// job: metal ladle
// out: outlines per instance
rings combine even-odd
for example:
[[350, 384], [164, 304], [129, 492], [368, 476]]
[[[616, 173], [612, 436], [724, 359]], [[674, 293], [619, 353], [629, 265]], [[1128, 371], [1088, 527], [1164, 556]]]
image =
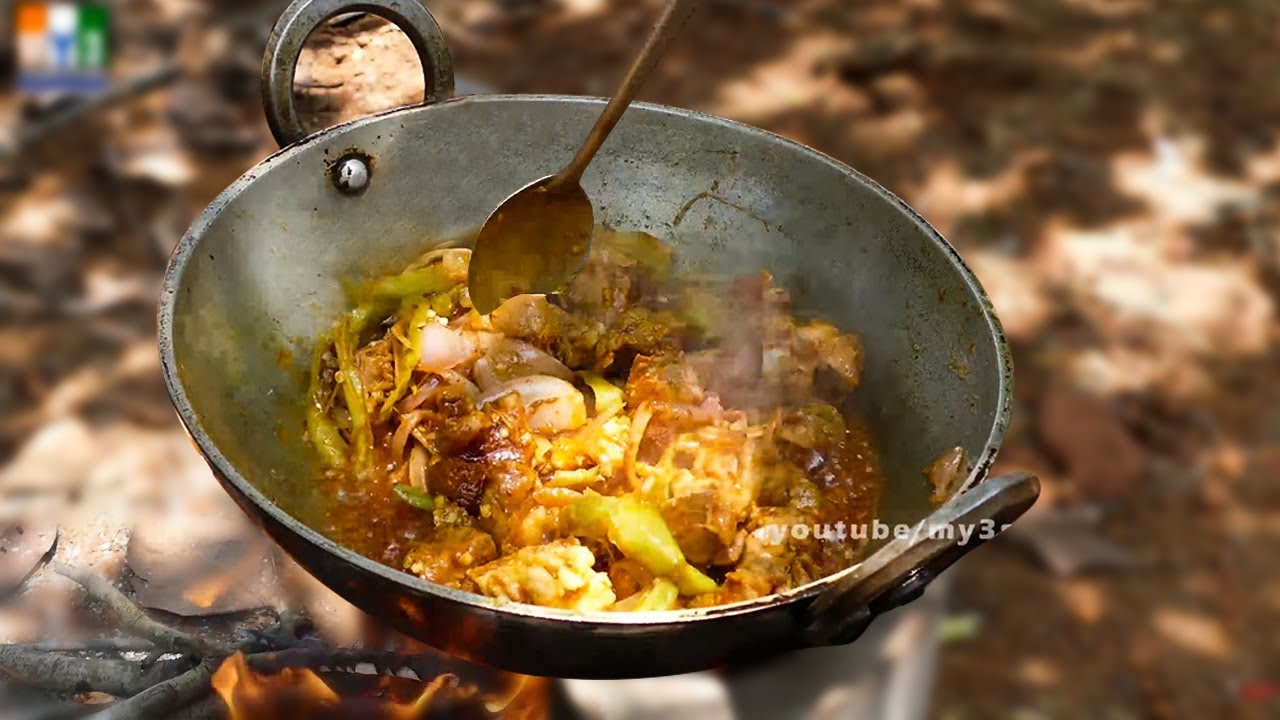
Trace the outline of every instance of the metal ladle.
[[490, 214], [478, 235], [470, 265], [468, 283], [471, 302], [477, 311], [485, 315], [510, 298], [520, 294], [549, 293], [563, 289], [580, 272], [588, 257], [594, 224], [593, 206], [580, 181], [586, 169], [695, 8], [696, 0], [671, 0], [617, 92], [613, 96], [573, 160], [560, 172], [534, 181], [507, 198]]

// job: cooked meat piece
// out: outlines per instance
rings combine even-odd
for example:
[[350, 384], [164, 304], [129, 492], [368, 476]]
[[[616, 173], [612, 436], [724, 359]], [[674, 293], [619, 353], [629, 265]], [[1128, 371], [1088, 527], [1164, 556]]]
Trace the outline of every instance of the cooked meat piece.
[[624, 391], [630, 405], [647, 401], [664, 403], [670, 405], [696, 406], [703, 402], [705, 392], [692, 365], [678, 358], [638, 356], [632, 366]]
[[725, 556], [728, 549], [734, 542], [742, 515], [738, 508], [726, 506], [723, 494], [711, 491], [691, 494], [673, 498], [662, 505], [662, 514], [687, 559], [695, 565], [710, 566], [719, 557]]
[[726, 556], [738, 533], [739, 525], [747, 519], [760, 490], [760, 477], [755, 464], [755, 442], [746, 432], [726, 428], [710, 427], [678, 437], [664, 455], [664, 468], [672, 477], [667, 489], [669, 498], [662, 508], [663, 515], [689, 561], [704, 566], [712, 563], [718, 556]]
[[600, 477], [607, 478], [620, 471], [625, 459], [631, 423], [627, 416], [617, 416], [602, 422], [592, 422], [568, 436], [561, 436], [551, 449], [548, 460], [552, 469], [564, 471], [573, 471], [591, 467], [598, 468]]
[[857, 336], [844, 333], [830, 323], [822, 322], [814, 322], [797, 328], [795, 353], [798, 357], [815, 359], [819, 365], [831, 371], [839, 380], [846, 391], [855, 390], [860, 383], [864, 354], [861, 340]]
[[523, 548], [481, 567], [471, 570], [468, 575], [485, 594], [503, 600], [583, 611], [604, 610], [616, 600], [609, 576], [594, 570], [595, 559], [590, 550], [573, 539], [564, 539], [549, 544]]
[[512, 516], [523, 506], [538, 483], [538, 476], [532, 467], [516, 462], [491, 464], [488, 470], [488, 484], [479, 504], [479, 524], [502, 540], [504, 549], [513, 545], [506, 540], [509, 533]]
[[470, 527], [452, 527], [436, 531], [433, 541], [413, 545], [406, 555], [403, 565], [406, 570], [422, 578], [440, 584], [458, 587], [467, 585], [467, 571], [495, 560], [499, 555], [492, 536]]
[[736, 568], [727, 575], [726, 588], [740, 586], [753, 596], [770, 594], [781, 588], [802, 584], [816, 578], [810, 577], [804, 560], [821, 542], [810, 536], [798, 540], [792, 530], [800, 525], [811, 529], [816, 520], [814, 515], [789, 508], [762, 509], [753, 514], [748, 531], [742, 556]]
[[432, 512], [434, 525], [438, 528], [443, 528], [449, 526], [468, 526], [473, 524], [473, 515], [460, 505], [445, 497], [436, 497]]
[[530, 547], [548, 543], [563, 536], [560, 525], [560, 506], [541, 505], [535, 502], [527, 504], [522, 508], [512, 513], [507, 526], [506, 543], [513, 547]]
[[446, 457], [431, 465], [428, 470], [428, 488], [432, 493], [446, 497], [472, 513], [478, 510], [480, 500], [483, 494], [487, 477], [487, 467], [482, 463], [469, 461], [458, 458]]
[[649, 586], [654, 578], [653, 574], [643, 565], [637, 561], [629, 558], [622, 557], [610, 563], [608, 573], [616, 595], [625, 598]]

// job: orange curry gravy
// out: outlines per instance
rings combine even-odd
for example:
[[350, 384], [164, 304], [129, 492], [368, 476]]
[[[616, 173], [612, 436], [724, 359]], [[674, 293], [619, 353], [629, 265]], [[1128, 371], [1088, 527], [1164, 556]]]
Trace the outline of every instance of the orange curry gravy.
[[307, 429], [328, 466], [317, 486], [329, 501], [325, 534], [369, 558], [446, 585], [510, 601], [581, 610], [656, 610], [706, 606], [760, 597], [816, 580], [853, 564], [862, 550], [858, 540], [821, 531], [871, 522], [884, 484], [866, 425], [839, 410], [858, 389], [864, 349], [859, 338], [821, 320], [801, 320], [791, 312], [789, 297], [765, 273], [718, 282], [674, 279], [669, 249], [648, 235], [600, 231], [587, 269], [561, 297], [516, 297], [486, 317], [472, 311], [465, 293], [467, 250], [430, 253], [403, 274], [371, 282], [357, 310], [320, 343]]

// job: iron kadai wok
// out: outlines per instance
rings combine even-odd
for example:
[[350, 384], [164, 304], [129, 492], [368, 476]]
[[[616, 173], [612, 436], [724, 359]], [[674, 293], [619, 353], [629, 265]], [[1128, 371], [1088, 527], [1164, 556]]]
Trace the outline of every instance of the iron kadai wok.
[[[910, 207], [873, 181], [812, 149], [746, 125], [681, 109], [645, 104], [633, 105], [583, 180], [603, 225], [649, 232], [674, 244], [683, 271], [754, 272], [767, 267], [797, 302], [862, 335], [868, 349], [858, 408], [873, 430], [887, 481], [879, 515], [883, 523], [917, 525], [926, 531], [878, 543], [855, 567], [784, 593], [730, 605], [655, 613], [579, 613], [508, 603], [427, 582], [354, 553], [314, 530], [325, 507], [310, 486], [317, 462], [301, 428], [310, 354], [316, 338], [346, 309], [342, 280], [402, 267], [426, 250], [423, 240], [465, 237], [516, 187], [565, 163], [601, 112], [603, 100], [567, 96], [489, 95], [455, 98], [451, 57], [434, 18], [415, 0], [298, 0], [282, 15], [269, 41], [263, 72], [266, 114], [282, 150], [238, 179], [199, 216], [177, 247], [166, 274], [159, 310], [159, 343], [166, 385], [182, 421], [228, 493], [302, 566], [351, 603], [415, 638], [465, 658], [519, 673], [578, 678], [623, 678], [689, 672], [801, 648], [852, 642], [877, 615], [916, 598], [933, 578], [987, 536], [981, 533], [965, 545], [947, 526], [1002, 526], [1020, 516], [1038, 498], [1038, 481], [1021, 473], [986, 479], [1008, 423], [1012, 393], [1012, 361], [999, 322], [978, 282], [950, 245]], [[427, 102], [306, 135], [292, 100], [292, 78], [305, 37], [328, 17], [360, 9], [392, 20], [408, 35], [422, 59]], [[957, 445], [974, 467], [951, 500], [936, 506], [921, 468]], [[963, 358], [968, 372], [956, 373], [955, 358]]]

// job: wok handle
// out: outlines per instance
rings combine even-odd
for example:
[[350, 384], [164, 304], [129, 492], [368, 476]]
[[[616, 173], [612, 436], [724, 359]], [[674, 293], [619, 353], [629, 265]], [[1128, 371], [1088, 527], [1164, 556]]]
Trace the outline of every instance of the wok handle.
[[953, 498], [915, 527], [911, 536], [894, 539], [864, 561], [838, 583], [820, 594], [809, 608], [802, 632], [806, 644], [812, 646], [845, 644], [857, 639], [878, 615], [917, 599], [929, 583], [961, 557], [1005, 528], [1031, 507], [1039, 496], [1040, 484], [1034, 475], [1019, 472], [988, 479]]
[[417, 0], [295, 0], [284, 12], [274, 27], [267, 43], [262, 72], [263, 97], [265, 112], [272, 133], [281, 148], [294, 143], [308, 134], [299, 116], [294, 102], [293, 87], [298, 59], [308, 36], [326, 20], [343, 13], [364, 11], [383, 17], [398, 26], [411, 41], [417, 52], [423, 69], [425, 82], [425, 103], [452, 98], [455, 86], [451, 55], [439, 27], [430, 12]]

